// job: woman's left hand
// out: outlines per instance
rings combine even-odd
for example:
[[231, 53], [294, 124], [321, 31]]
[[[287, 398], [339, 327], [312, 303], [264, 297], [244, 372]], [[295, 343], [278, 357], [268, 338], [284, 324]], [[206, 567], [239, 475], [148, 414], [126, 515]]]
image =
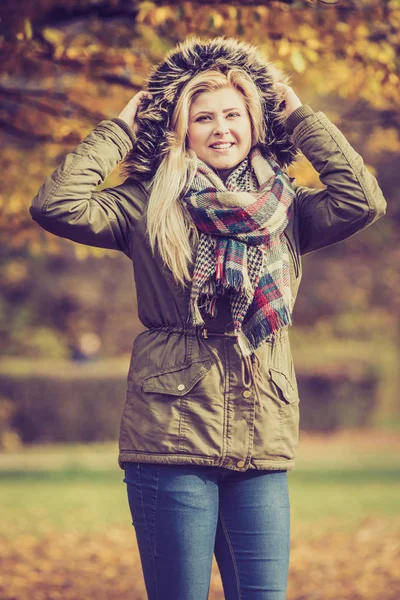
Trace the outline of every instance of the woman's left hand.
[[295, 93], [294, 91], [289, 85], [277, 82], [275, 84], [279, 94], [281, 95], [281, 102], [285, 101], [285, 106], [284, 111], [287, 119], [291, 113], [302, 105], [301, 101]]

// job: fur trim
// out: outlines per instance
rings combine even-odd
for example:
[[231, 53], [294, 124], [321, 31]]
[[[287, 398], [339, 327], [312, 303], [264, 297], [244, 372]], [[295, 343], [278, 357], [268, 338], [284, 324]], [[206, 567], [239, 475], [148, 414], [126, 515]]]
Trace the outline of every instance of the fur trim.
[[291, 140], [290, 135], [285, 129], [282, 111], [279, 111], [279, 99], [273, 84], [277, 81], [289, 84], [289, 77], [283, 74], [273, 63], [268, 61], [257, 48], [243, 41], [223, 36], [208, 40], [202, 40], [195, 35], [178, 44], [168, 52], [163, 62], [153, 68], [147, 80], [145, 88], [153, 94], [153, 100], [144, 100], [138, 123], [137, 140], [133, 148], [124, 161], [124, 174], [137, 180], [150, 180], [160, 165], [162, 159], [169, 151], [170, 122], [177, 99], [185, 84], [199, 72], [212, 68], [218, 68], [225, 74], [233, 65], [241, 68], [251, 76], [258, 89], [265, 108], [265, 126], [267, 141], [260, 149], [265, 156], [271, 156], [277, 161], [281, 168], [285, 168], [295, 160], [298, 154], [298, 150]]

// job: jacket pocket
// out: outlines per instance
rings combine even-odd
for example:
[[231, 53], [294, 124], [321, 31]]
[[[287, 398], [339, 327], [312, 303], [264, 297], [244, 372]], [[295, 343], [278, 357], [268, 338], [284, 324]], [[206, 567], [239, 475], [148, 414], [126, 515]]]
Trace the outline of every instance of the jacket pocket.
[[161, 369], [154, 365], [143, 367], [139, 370], [134, 369], [131, 380], [128, 386], [127, 399], [122, 419], [121, 430], [123, 434], [121, 438], [121, 448], [145, 454], [163, 454], [192, 453], [208, 455], [212, 452], [207, 436], [204, 445], [200, 444], [202, 431], [207, 420], [201, 417], [208, 407], [207, 402], [206, 385], [202, 383], [211, 370], [212, 360], [202, 356], [201, 360], [183, 361]]
[[[212, 360], [204, 358], [200, 360], [189, 361], [146, 374], [141, 378], [140, 389], [135, 398], [135, 419], [140, 425], [139, 439], [143, 450], [160, 453], [177, 453], [218, 458], [222, 451], [224, 419], [224, 403], [215, 400], [221, 392], [221, 384], [218, 368]], [[141, 412], [138, 417], [138, 407]]]
[[269, 369], [270, 378], [276, 386], [279, 392], [279, 398], [286, 404], [290, 404], [299, 401], [299, 397], [298, 390], [296, 382], [292, 382], [289, 378], [285, 373], [274, 368]]
[[201, 361], [195, 361], [178, 365], [165, 369], [151, 373], [143, 378], [143, 392], [152, 392], [176, 396], [183, 396], [188, 393], [203, 376], [210, 370], [212, 365], [211, 361], [202, 359]]
[[278, 422], [277, 427], [279, 434], [279, 438], [276, 449], [277, 454], [287, 459], [294, 459], [299, 437], [299, 396], [296, 381], [291, 380], [290, 376], [281, 371], [270, 368], [270, 378], [274, 385], [280, 401], [280, 405], [278, 409]]

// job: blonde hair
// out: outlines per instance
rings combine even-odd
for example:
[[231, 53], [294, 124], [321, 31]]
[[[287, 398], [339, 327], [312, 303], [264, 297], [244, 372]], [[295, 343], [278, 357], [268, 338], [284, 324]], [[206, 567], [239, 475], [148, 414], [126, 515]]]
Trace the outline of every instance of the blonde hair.
[[[186, 147], [190, 105], [200, 93], [213, 91], [228, 87], [232, 87], [239, 92], [242, 96], [250, 118], [252, 134], [252, 146], [265, 142], [265, 134], [263, 124], [263, 112], [260, 96], [256, 86], [250, 77], [242, 69], [234, 68], [224, 74], [219, 70], [210, 69], [199, 73], [186, 84], [180, 94], [171, 119], [172, 130], [166, 134], [170, 150], [162, 160], [150, 184], [151, 191], [146, 212], [148, 238], [153, 253], [157, 249], [163, 261], [172, 272], [175, 282], [185, 287], [190, 278], [189, 265], [194, 261], [193, 252], [189, 237], [191, 220], [181, 201], [182, 192], [189, 187], [196, 171], [197, 161], [196, 153]], [[198, 231], [193, 227], [193, 233], [197, 242]]]

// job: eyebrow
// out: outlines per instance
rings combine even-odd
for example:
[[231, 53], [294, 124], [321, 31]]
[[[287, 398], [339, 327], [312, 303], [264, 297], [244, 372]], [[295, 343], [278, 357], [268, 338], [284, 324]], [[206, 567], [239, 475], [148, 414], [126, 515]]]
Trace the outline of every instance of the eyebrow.
[[[212, 115], [214, 113], [211, 111], [202, 110], [200, 111], [194, 115], [193, 114], [193, 118], [194, 118], [200, 114], [205, 113], [203, 114], [208, 114]], [[241, 109], [237, 107], [232, 107], [234, 108], [228, 108], [224, 110], [223, 109], [223, 113], [225, 113], [234, 110], [238, 110], [240, 111]]]

